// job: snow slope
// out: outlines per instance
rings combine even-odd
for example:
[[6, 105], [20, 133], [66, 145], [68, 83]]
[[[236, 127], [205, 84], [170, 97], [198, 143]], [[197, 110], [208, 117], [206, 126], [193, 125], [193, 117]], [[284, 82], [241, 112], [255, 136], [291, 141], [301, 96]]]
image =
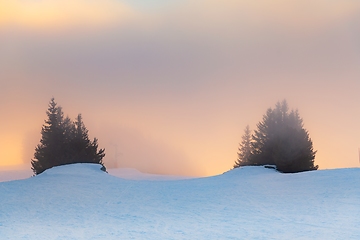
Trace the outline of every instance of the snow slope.
[[[189, 179], [193, 177], [190, 177], [170, 175], [162, 175], [146, 173], [141, 172], [136, 169], [130, 168], [109, 168], [111, 169], [107, 169], [108, 173], [113, 176], [130, 180], [155, 180], [159, 181], [168, 180], [172, 180]], [[32, 170], [31, 169], [28, 169], [24, 170], [0, 170], [0, 182], [10, 181], [15, 180], [25, 179], [29, 178], [34, 175]]]
[[234, 170], [215, 177], [169, 181], [128, 180], [115, 177], [100, 171], [100, 166], [95, 164], [74, 164], [50, 169], [39, 175], [28, 179], [0, 183], [0, 239], [177, 239], [360, 239], [360, 169], [347, 169], [325, 170], [292, 174], [281, 174], [272, 169], [260, 167], [247, 167]]

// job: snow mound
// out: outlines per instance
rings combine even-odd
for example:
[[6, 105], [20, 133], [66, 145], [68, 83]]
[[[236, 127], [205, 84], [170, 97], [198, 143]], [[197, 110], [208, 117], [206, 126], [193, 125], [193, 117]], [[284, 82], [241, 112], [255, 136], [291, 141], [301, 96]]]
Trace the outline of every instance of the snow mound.
[[178, 239], [360, 239], [360, 168], [348, 169], [324, 170], [291, 174], [281, 174], [272, 169], [261, 167], [246, 167], [233, 170], [217, 176], [202, 178], [187, 179], [179, 181], [135, 181], [115, 177], [100, 170], [101, 166], [94, 164], [74, 164], [50, 169], [39, 175], [23, 180], [0, 183], [0, 239]]
[[[193, 177], [180, 176], [151, 174], [140, 172], [139, 170], [131, 168], [117, 168], [115, 169], [107, 169], [107, 171], [110, 175], [124, 179], [133, 180], [150, 180], [155, 181], [174, 180], [189, 179]], [[76, 164], [65, 165], [60, 167], [54, 167], [49, 169], [45, 171], [39, 175], [60, 175], [64, 174], [69, 175], [92, 175], [100, 170], [101, 166], [97, 164], [83, 164], [80, 163]], [[0, 170], [0, 182], [18, 180], [30, 178], [33, 174], [32, 170], [29, 169], [25, 170]], [[103, 174], [103, 171], [100, 172]]]
[[38, 176], [51, 175], [79, 175], [92, 176], [95, 174], [101, 174], [106, 173], [100, 169], [103, 167], [99, 164], [83, 163], [76, 163], [74, 164], [70, 164], [51, 168], [46, 170]]

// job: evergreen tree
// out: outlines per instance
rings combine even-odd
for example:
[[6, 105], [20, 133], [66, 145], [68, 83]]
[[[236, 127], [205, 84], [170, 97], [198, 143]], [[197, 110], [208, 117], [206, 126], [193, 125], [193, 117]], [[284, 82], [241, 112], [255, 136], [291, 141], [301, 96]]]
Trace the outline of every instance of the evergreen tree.
[[[58, 143], [65, 141], [63, 113], [61, 107], [57, 106], [57, 105], [53, 97], [49, 103], [49, 107], [47, 111], [48, 121], [47, 119], [41, 130], [42, 138], [37, 146], [35, 150], [34, 158], [31, 163], [32, 165], [32, 169], [36, 175], [51, 167], [59, 164], [62, 160], [62, 154], [63, 150], [62, 145]], [[51, 161], [48, 160], [51, 159]]]
[[274, 129], [274, 125], [275, 121], [274, 116], [274, 111], [270, 108], [263, 117], [263, 120], [257, 124], [257, 130], [254, 130], [254, 134], [252, 136], [252, 144], [251, 142], [253, 153], [250, 157], [250, 165], [263, 165], [268, 164], [272, 165], [276, 164], [272, 160], [271, 155], [272, 155], [271, 151], [272, 147], [271, 141]]
[[279, 171], [289, 173], [306, 171], [313, 170], [317, 170], [319, 167], [314, 165], [314, 162], [316, 151], [313, 150], [313, 146], [312, 141], [309, 136], [308, 131], [304, 129], [303, 125], [303, 121], [300, 117], [297, 110], [296, 111], [292, 110], [282, 121], [283, 121], [279, 128], [274, 143], [273, 156], [276, 166]]
[[277, 169], [282, 172], [298, 172], [318, 169], [318, 165], [314, 166], [314, 160], [316, 152], [313, 149], [312, 142], [307, 131], [303, 128], [303, 122], [299, 115], [297, 110], [291, 110], [290, 113], [286, 100], [282, 102], [277, 102], [275, 109], [269, 108], [261, 121], [257, 125], [257, 130], [254, 131], [252, 138], [252, 153], [248, 165], [264, 165], [268, 164], [272, 165], [276, 165]]
[[35, 174], [39, 174], [52, 167], [73, 163], [98, 163], [103, 165], [103, 170], [106, 170], [101, 159], [105, 156], [104, 149], [97, 150], [98, 146], [97, 139], [90, 141], [88, 137], [88, 131], [84, 126], [80, 113], [75, 122], [71, 122], [70, 118], [63, 116], [62, 108], [55, 102], [54, 98], [51, 98], [47, 112], [48, 120], [46, 120], [41, 132], [42, 136], [40, 142], [35, 149], [34, 158], [31, 162], [33, 171]]
[[95, 137], [93, 141], [89, 140], [88, 131], [83, 122], [81, 114], [79, 114], [76, 119], [74, 123], [72, 140], [70, 141], [72, 157], [71, 155], [72, 161], [87, 163], [98, 163], [103, 164], [101, 159], [105, 156], [104, 149], [97, 150], [98, 146], [97, 140]]
[[252, 153], [251, 140], [251, 133], [249, 125], [247, 125], [244, 131], [244, 135], [242, 136], [242, 140], [240, 144], [239, 143], [238, 153], [238, 157], [233, 167], [236, 168], [243, 166], [250, 165], [250, 157]]

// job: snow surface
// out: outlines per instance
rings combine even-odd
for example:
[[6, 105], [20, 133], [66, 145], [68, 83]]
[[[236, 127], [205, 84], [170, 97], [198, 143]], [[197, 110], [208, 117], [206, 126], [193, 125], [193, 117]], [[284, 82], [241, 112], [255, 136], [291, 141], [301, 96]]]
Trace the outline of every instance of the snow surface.
[[0, 239], [162, 239], [360, 239], [360, 168], [348, 169], [323, 170], [293, 174], [281, 174], [272, 169], [260, 167], [247, 167], [236, 169], [214, 177], [168, 181], [128, 180], [115, 177], [99, 170], [101, 165], [91, 164], [74, 164], [50, 169], [39, 175], [28, 179], [0, 183]]
[[[111, 169], [107, 169], [107, 171], [110, 175], [125, 179], [132, 180], [153, 180], [155, 181], [172, 180], [189, 179], [193, 177], [180, 176], [170, 175], [162, 175], [146, 173], [140, 172], [139, 170], [131, 168], [109, 168]], [[25, 179], [29, 178], [35, 174], [33, 172], [30, 168], [26, 170], [22, 169], [23, 170], [0, 170], [0, 182], [10, 181], [15, 180]]]

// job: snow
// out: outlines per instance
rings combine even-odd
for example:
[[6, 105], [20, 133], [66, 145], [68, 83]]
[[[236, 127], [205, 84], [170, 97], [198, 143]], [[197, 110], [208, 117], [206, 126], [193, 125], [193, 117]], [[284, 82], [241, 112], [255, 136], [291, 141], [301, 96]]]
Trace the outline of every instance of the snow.
[[[109, 168], [111, 169], [107, 169], [107, 171], [110, 175], [125, 179], [132, 180], [151, 180], [155, 181], [172, 180], [189, 179], [193, 177], [169, 175], [164, 175], [145, 173], [139, 171], [139, 170], [131, 168]], [[25, 179], [29, 178], [35, 174], [33, 172], [30, 168], [26, 170], [22, 169], [20, 170], [9, 169], [11, 170], [0, 170], [0, 182], [10, 181], [15, 180]]]
[[174, 180], [159, 179], [151, 180], [131, 180], [113, 176], [100, 170], [100, 165], [92, 164], [74, 164], [50, 169], [39, 175], [28, 179], [4, 182], [0, 182], [0, 239], [177, 239], [360, 239], [360, 168], [323, 170], [293, 174], [281, 174], [272, 169], [260, 167], [247, 167], [236, 169], [214, 177]]

